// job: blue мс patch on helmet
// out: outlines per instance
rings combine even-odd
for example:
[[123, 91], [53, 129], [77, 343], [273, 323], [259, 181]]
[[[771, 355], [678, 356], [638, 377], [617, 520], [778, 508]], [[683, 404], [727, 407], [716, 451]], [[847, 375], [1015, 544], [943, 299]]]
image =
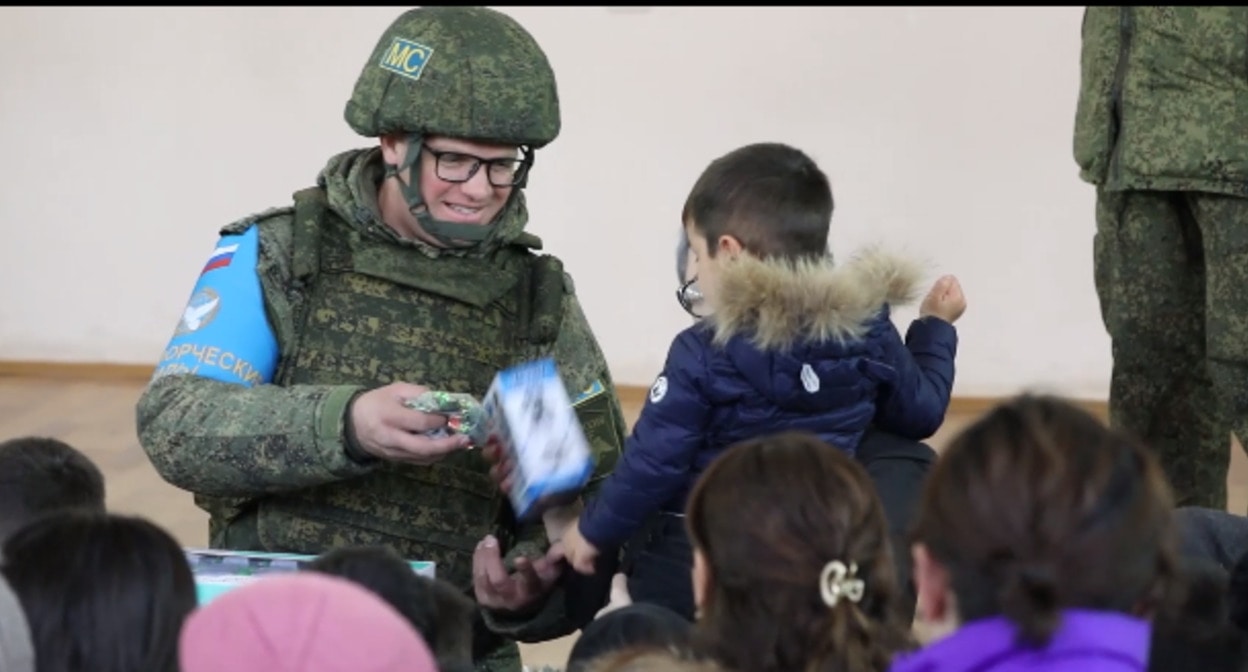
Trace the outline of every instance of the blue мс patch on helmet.
[[411, 40], [395, 37], [389, 49], [383, 53], [379, 66], [383, 69], [414, 80], [419, 80], [433, 52], [432, 48]]

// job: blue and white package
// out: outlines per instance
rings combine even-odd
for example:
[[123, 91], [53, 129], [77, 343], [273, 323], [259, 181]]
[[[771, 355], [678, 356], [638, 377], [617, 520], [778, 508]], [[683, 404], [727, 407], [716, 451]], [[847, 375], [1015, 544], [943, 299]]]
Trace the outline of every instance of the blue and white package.
[[482, 401], [483, 412], [480, 430], [486, 441], [498, 445], [509, 455], [513, 465], [510, 501], [517, 517], [524, 521], [536, 520], [546, 507], [575, 500], [592, 474], [595, 465], [593, 455], [570, 398], [552, 358], [544, 358], [515, 366], [499, 373]]

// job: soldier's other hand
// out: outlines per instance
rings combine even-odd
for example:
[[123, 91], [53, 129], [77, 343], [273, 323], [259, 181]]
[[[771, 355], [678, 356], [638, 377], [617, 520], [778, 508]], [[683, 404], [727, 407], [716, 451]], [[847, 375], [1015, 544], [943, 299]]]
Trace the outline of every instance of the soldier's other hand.
[[947, 275], [938, 279], [921, 304], [920, 311], [921, 316], [935, 316], [951, 324], [961, 317], [967, 307], [967, 303], [962, 289], [956, 277], [951, 275]]
[[515, 465], [496, 440], [492, 436], [482, 450], [482, 455], [491, 465], [489, 472], [491, 477], [502, 492], [510, 492], [513, 483], [512, 474]]
[[427, 391], [426, 387], [405, 383], [394, 383], [363, 393], [354, 400], [349, 411], [356, 441], [362, 450], [380, 459], [426, 465], [435, 463], [450, 453], [466, 449], [469, 443], [469, 436], [458, 434], [434, 438], [423, 434], [445, 426], [448, 420], [445, 416], [418, 411], [404, 406], [404, 401], [418, 396]]
[[552, 588], [563, 572], [563, 553], [561, 544], [553, 545], [544, 557], [533, 559], [520, 557], [515, 560], [515, 571], [509, 574], [502, 561], [500, 548], [494, 536], [487, 536], [476, 547], [473, 557], [473, 578], [475, 599], [484, 608], [496, 611], [512, 612], [524, 610], [543, 598]]

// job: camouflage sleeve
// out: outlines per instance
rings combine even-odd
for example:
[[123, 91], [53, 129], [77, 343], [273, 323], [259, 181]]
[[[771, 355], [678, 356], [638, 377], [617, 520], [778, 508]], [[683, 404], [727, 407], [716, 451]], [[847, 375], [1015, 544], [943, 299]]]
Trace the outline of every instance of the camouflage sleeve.
[[[627, 428], [616, 390], [603, 354], [575, 295], [570, 292], [566, 295], [562, 328], [550, 354], [557, 362], [569, 390], [574, 391], [573, 402], [587, 438], [595, 454], [596, 468], [582, 495], [592, 498], [618, 461], [626, 435]], [[565, 570], [565, 576], [541, 605], [519, 615], [482, 610], [485, 622], [492, 631], [522, 642], [541, 642], [563, 637], [583, 627], [606, 602], [609, 595], [611, 578], [619, 558], [602, 558], [599, 573], [588, 577]], [[522, 525], [516, 534], [517, 542], [508, 552], [506, 558], [508, 566], [520, 555], [535, 557], [545, 553], [549, 546], [543, 524]]]
[[592, 496], [613, 470], [622, 450], [627, 432], [627, 426], [609, 368], [597, 340], [575, 295], [570, 292], [566, 297], [563, 327], [551, 353], [563, 374], [565, 384], [573, 394], [573, 403], [596, 460], [595, 471], [585, 489], [585, 495]]
[[356, 462], [345, 452], [343, 419], [348, 403], [359, 389], [348, 386], [312, 386], [282, 387], [272, 384], [284, 341], [288, 342], [292, 325], [284, 284], [289, 275], [289, 217], [275, 217], [259, 225], [226, 229], [200, 276], [174, 334], [136, 408], [138, 440], [156, 470], [167, 482], [193, 493], [214, 496], [247, 496], [302, 488], [358, 475], [372, 468]]

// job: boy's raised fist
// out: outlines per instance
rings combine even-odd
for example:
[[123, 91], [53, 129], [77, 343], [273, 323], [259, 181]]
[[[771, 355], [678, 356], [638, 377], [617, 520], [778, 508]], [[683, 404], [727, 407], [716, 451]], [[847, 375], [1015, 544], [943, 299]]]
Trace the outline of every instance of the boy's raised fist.
[[920, 313], [921, 317], [935, 316], [952, 324], [961, 317], [966, 308], [966, 300], [959, 282], [955, 276], [947, 275], [938, 279], [923, 301], [920, 307]]

